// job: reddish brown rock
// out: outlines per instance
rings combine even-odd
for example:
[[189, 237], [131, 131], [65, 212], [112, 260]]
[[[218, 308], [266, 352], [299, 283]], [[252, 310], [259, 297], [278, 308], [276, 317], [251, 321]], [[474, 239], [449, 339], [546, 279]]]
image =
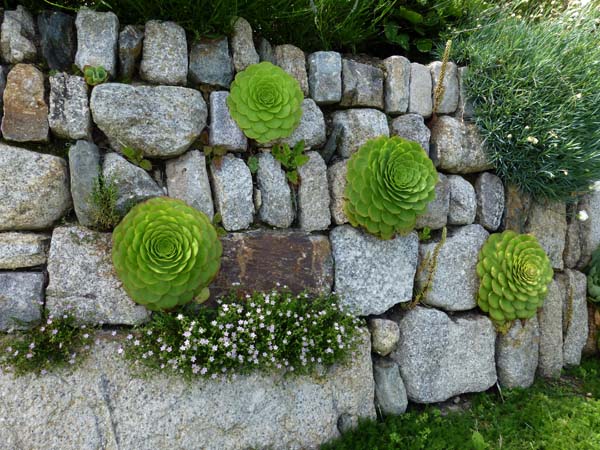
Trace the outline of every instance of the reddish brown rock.
[[600, 312], [595, 305], [588, 303], [587, 307], [588, 311], [588, 337], [582, 353], [585, 355], [595, 355], [598, 351], [598, 340], [600, 328]]
[[288, 288], [295, 293], [306, 291], [313, 294], [326, 293], [331, 291], [333, 279], [333, 262], [330, 243], [326, 236], [297, 231], [284, 231], [256, 230], [244, 233], [231, 233], [223, 238], [223, 258], [220, 272], [210, 288], [212, 299], [229, 292], [233, 289], [241, 293], [251, 293], [257, 291], [267, 291], [278, 287], [277, 283]]
[[17, 64], [8, 74], [4, 98], [4, 114], [1, 126], [3, 137], [8, 140], [23, 142], [33, 141], [34, 142], [47, 141], [49, 128], [48, 121], [48, 107], [44, 98], [44, 78], [42, 72], [32, 65], [28, 64]]
[[524, 232], [531, 205], [531, 200], [530, 196], [521, 192], [515, 185], [507, 184], [505, 190], [505, 210], [503, 220], [502, 228], [512, 230], [518, 233], [522, 233]]

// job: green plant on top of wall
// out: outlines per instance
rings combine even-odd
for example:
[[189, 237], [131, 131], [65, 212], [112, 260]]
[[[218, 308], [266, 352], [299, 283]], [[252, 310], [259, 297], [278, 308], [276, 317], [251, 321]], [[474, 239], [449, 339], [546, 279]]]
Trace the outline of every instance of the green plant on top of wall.
[[113, 235], [112, 261], [125, 290], [134, 301], [154, 311], [171, 309], [192, 301], [201, 302], [206, 300], [209, 295], [208, 286], [219, 270], [222, 247], [215, 229], [205, 214], [189, 206], [183, 201], [166, 197], [156, 197], [134, 206], [115, 229]]
[[418, 143], [395, 136], [390, 138], [380, 137], [369, 141], [350, 157], [347, 167], [344, 210], [351, 224], [356, 227], [361, 226], [369, 232], [383, 239], [390, 239], [397, 233], [406, 234], [414, 229], [417, 216], [425, 212], [428, 203], [435, 198], [435, 187], [438, 180], [438, 176], [432, 162]]

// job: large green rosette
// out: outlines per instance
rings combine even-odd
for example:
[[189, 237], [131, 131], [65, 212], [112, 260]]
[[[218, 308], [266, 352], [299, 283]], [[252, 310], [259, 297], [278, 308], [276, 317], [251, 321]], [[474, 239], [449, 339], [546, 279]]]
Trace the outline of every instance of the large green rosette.
[[587, 279], [587, 289], [588, 299], [596, 304], [600, 304], [600, 245], [592, 254], [591, 260], [586, 269]]
[[215, 229], [205, 214], [189, 206], [183, 201], [166, 197], [156, 197], [139, 204], [132, 208], [113, 232], [112, 260], [118, 276], [122, 282], [125, 290], [134, 301], [154, 311], [171, 309], [194, 300], [200, 302], [206, 300], [209, 295], [207, 287], [219, 270], [222, 247]]
[[282, 69], [268, 62], [262, 62], [251, 66], [243, 71], [238, 73], [231, 85], [230, 93], [227, 99], [227, 104], [232, 117], [247, 137], [254, 139], [260, 143], [265, 143], [273, 140], [290, 136], [299, 123], [302, 115], [302, 107], [303, 95], [298, 81]]
[[478, 305], [483, 311], [488, 313], [493, 321], [498, 325], [502, 325], [515, 319], [527, 319], [534, 316], [543, 303], [548, 291], [548, 286], [553, 277], [553, 270], [547, 255], [534, 236], [527, 234], [518, 234], [508, 229], [502, 233], [492, 234], [480, 250], [477, 271], [480, 281], [480, 286], [478, 294]]
[[347, 169], [344, 210], [350, 223], [356, 227], [361, 226], [370, 233], [384, 239], [391, 239], [396, 233], [406, 234], [414, 229], [417, 216], [425, 212], [428, 203], [435, 198], [435, 186], [438, 180], [437, 173], [432, 162], [418, 143], [395, 136], [390, 138], [381, 137], [368, 141], [348, 160]]

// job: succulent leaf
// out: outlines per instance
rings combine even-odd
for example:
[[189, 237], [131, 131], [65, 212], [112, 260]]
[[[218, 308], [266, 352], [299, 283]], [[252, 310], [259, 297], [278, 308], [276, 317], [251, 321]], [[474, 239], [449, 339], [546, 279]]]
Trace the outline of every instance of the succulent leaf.
[[390, 138], [381, 137], [368, 141], [349, 159], [347, 168], [344, 210], [351, 224], [356, 227], [361, 226], [369, 232], [383, 239], [390, 239], [397, 233], [406, 234], [414, 228], [417, 216], [425, 212], [428, 203], [434, 199], [438, 176], [432, 162], [418, 143], [395, 136]]
[[250, 66], [245, 70], [237, 74], [231, 85], [230, 94], [227, 98], [227, 104], [232, 117], [247, 137], [254, 139], [260, 143], [265, 143], [273, 140], [290, 136], [299, 123], [302, 115], [302, 107], [303, 95], [298, 81], [282, 69], [268, 62], [262, 62]]
[[507, 230], [502, 233], [492, 234], [480, 250], [477, 271], [480, 281], [478, 296], [478, 305], [483, 311], [488, 313], [496, 324], [502, 326], [515, 319], [528, 319], [536, 314], [537, 309], [541, 307], [548, 291], [548, 285], [553, 277], [553, 270], [547, 255], [534, 236], [527, 234], [518, 234], [511, 230]]
[[194, 300], [201, 302], [208, 298], [207, 287], [219, 270], [222, 247], [214, 227], [205, 214], [189, 206], [183, 201], [166, 197], [156, 197], [139, 204], [132, 208], [113, 232], [112, 260], [117, 274], [125, 290], [134, 301], [153, 311], [171, 309]]
[[587, 291], [589, 300], [595, 303], [600, 303], [600, 245], [592, 254], [591, 260], [586, 269], [587, 279]]

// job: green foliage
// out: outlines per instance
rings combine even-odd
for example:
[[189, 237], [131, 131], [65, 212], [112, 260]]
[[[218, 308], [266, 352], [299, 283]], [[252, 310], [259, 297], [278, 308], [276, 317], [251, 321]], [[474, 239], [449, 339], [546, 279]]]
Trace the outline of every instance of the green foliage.
[[549, 284], [553, 277], [553, 270], [548, 257], [534, 236], [526, 234], [518, 234], [511, 230], [507, 230], [502, 233], [492, 234], [480, 250], [477, 271], [480, 281], [478, 296], [478, 305], [483, 311], [488, 313], [493, 321], [500, 327], [507, 326], [510, 321], [517, 319], [527, 319], [533, 317], [542, 305], [547, 293]]
[[586, 269], [587, 279], [587, 290], [588, 298], [591, 302], [596, 303], [600, 303], [600, 245], [592, 254], [591, 260]]
[[201, 308], [182, 310], [179, 314], [169, 313], [155, 313], [149, 323], [141, 326], [124, 351], [128, 358], [143, 366], [189, 377], [230, 375], [260, 370], [266, 371], [283, 369], [298, 374], [308, 373], [321, 366], [328, 366], [346, 358], [359, 340], [357, 330], [362, 321], [341, 310], [335, 296], [329, 295], [310, 298], [305, 294], [295, 296], [286, 291], [273, 293], [257, 293], [243, 298], [233, 294], [219, 301], [217, 309]]
[[92, 190], [89, 201], [91, 207], [90, 212], [90, 216], [93, 224], [92, 228], [102, 231], [112, 230], [120, 221], [121, 217], [117, 211], [116, 205], [118, 198], [118, 189], [113, 179], [106, 180], [101, 174], [95, 181]]
[[421, 242], [431, 239], [431, 228], [424, 226], [418, 233], [418, 237]]
[[347, 165], [347, 183], [344, 196], [345, 200], [344, 210], [351, 224], [356, 227], [361, 225], [370, 233], [384, 239], [391, 239], [395, 233], [406, 234], [414, 229], [417, 215], [424, 213], [427, 205], [435, 196], [435, 187], [438, 177], [432, 162], [418, 143], [395, 136], [390, 138], [382, 137], [370, 140], [351, 156]]
[[11, 334], [0, 342], [0, 366], [8, 369], [17, 375], [23, 375], [29, 373], [39, 373], [43, 374], [52, 369], [57, 367], [73, 365], [88, 351], [92, 343], [91, 330], [87, 329], [85, 325], [77, 326], [73, 317], [67, 314], [56, 317], [51, 315], [42, 318], [42, 324], [23, 332]]
[[136, 165], [147, 171], [152, 170], [152, 163], [148, 160], [144, 159], [144, 155], [142, 151], [138, 149], [134, 149], [128, 146], [122, 146], [121, 151], [123, 155], [127, 158], [127, 160]]
[[454, 57], [458, 62], [469, 65], [468, 76], [464, 79], [467, 94], [474, 104], [476, 122], [485, 140], [489, 158], [504, 181], [515, 184], [524, 192], [539, 198], [574, 201], [573, 193], [586, 192], [590, 183], [600, 178], [600, 48], [598, 41], [600, 14], [600, 2], [596, 1], [577, 13], [568, 9], [565, 13], [539, 17], [532, 21], [517, 15], [513, 17], [501, 10], [494, 10], [482, 17], [480, 26], [454, 36]]
[[83, 69], [83, 73], [86, 83], [90, 86], [95, 86], [103, 83], [107, 81], [109, 76], [108, 72], [104, 68], [103, 66], [96, 66], [86, 65]]
[[248, 158], [247, 164], [249, 168], [251, 173], [254, 174], [258, 171], [259, 163], [257, 156], [253, 155]]
[[205, 301], [209, 295], [207, 287], [219, 270], [222, 247], [214, 228], [205, 214], [189, 206], [183, 201], [166, 197], [156, 197], [134, 206], [115, 229], [113, 235], [112, 259], [117, 274], [123, 284], [124, 289], [134, 301], [154, 311], [171, 309], [194, 300], [200, 302]]
[[297, 185], [299, 182], [299, 178], [297, 168], [305, 164], [309, 161], [309, 157], [304, 154], [304, 141], [302, 139], [291, 148], [286, 144], [278, 144], [274, 145], [271, 151], [272, 154], [275, 159], [280, 162], [286, 173], [286, 177], [290, 183]]
[[422, 408], [409, 408], [408, 412], [399, 416], [390, 416], [379, 422], [364, 422], [356, 429], [321, 447], [321, 450], [478, 450], [484, 449], [497, 450], [588, 450], [600, 448], [600, 359], [582, 360], [582, 366], [571, 370], [559, 381], [539, 379], [530, 389], [502, 390], [502, 397], [496, 393], [480, 393], [468, 397], [470, 407], [464, 411], [441, 413], [438, 406], [426, 406]]
[[265, 61], [251, 66], [237, 74], [231, 85], [230, 94], [227, 98], [227, 104], [232, 117], [246, 135], [260, 143], [265, 143], [276, 139], [290, 136], [299, 123], [302, 115], [302, 110], [301, 106], [303, 97], [298, 81], [279, 67]]

